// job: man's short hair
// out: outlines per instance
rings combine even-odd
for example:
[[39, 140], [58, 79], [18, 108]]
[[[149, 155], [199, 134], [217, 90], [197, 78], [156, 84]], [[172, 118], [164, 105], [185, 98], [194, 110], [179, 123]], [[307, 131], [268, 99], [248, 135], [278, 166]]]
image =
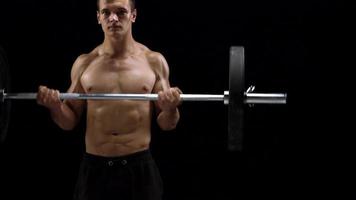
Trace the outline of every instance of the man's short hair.
[[[131, 9], [132, 10], [136, 9], [136, 4], [135, 0], [128, 0], [130, 1], [130, 5]], [[100, 0], [97, 0], [97, 8], [99, 11], [99, 6]], [[105, 1], [111, 2], [114, 0], [107, 0]]]

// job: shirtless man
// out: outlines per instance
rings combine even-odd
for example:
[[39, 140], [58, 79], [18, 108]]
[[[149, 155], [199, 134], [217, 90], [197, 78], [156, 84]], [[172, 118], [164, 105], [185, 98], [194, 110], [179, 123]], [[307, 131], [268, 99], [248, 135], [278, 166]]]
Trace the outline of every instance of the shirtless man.
[[151, 137], [151, 120], [155, 112], [157, 117], [157, 123], [162, 130], [171, 130], [175, 128], [179, 120], [180, 89], [170, 87], [169, 78], [169, 68], [165, 59], [160, 53], [152, 51], [145, 46], [135, 41], [132, 35], [132, 25], [136, 19], [137, 13], [134, 0], [98, 0], [97, 19], [103, 30], [105, 37], [103, 43], [87, 54], [80, 55], [74, 63], [71, 72], [71, 84], [67, 92], [82, 93], [158, 93], [159, 97], [157, 102], [122, 100], [70, 100], [60, 101], [59, 96], [59, 91], [42, 86], [39, 87], [37, 102], [49, 109], [52, 118], [57, 125], [65, 130], [72, 130], [77, 124], [85, 108], [87, 117], [85, 140], [86, 151], [80, 169], [78, 181], [75, 190], [74, 199], [98, 199], [102, 200], [113, 199], [161, 200], [162, 191], [162, 182], [156, 165], [150, 154], [149, 148]]

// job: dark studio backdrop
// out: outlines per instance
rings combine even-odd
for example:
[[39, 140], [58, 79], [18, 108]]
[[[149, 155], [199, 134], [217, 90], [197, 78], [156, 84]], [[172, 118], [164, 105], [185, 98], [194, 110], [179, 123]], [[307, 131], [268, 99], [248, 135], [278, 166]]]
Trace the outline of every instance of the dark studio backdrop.
[[[153, 126], [152, 151], [159, 167], [165, 184], [165, 200], [210, 199], [223, 200], [268, 198], [281, 199], [335, 197], [346, 199], [356, 198], [353, 188], [354, 183], [345, 183], [354, 177], [352, 161], [353, 145], [351, 131], [341, 125], [344, 107], [334, 104], [335, 94], [341, 90], [335, 83], [348, 83], [351, 79], [339, 77], [347, 61], [340, 58], [349, 55], [344, 49], [348, 46], [347, 31], [351, 17], [343, 1], [261, 1], [167, 1], [159, 0], [143, 1], [137, 0], [138, 18], [133, 28], [134, 38], [153, 50], [161, 52], [166, 58], [170, 66], [170, 85], [180, 87], [184, 93], [205, 93], [220, 94], [229, 89], [229, 46], [244, 46], [246, 55], [246, 85], [255, 84], [257, 92], [289, 92], [288, 105], [257, 105], [252, 108], [246, 107], [244, 147], [243, 152], [231, 152], [227, 150], [227, 107], [220, 102], [184, 102], [181, 107], [181, 120], [176, 130], [166, 133]], [[45, 85], [65, 92], [70, 85], [70, 69], [77, 56], [90, 51], [102, 42], [103, 36], [96, 19], [96, 0], [39, 1], [1, 1], [0, 6], [0, 44], [6, 52], [10, 64], [12, 92], [36, 92], [39, 85]], [[58, 128], [52, 121], [47, 110], [36, 105], [36, 101], [13, 101], [9, 130], [6, 142], [1, 145], [0, 170], [0, 200], [25, 198], [44, 199], [71, 199], [83, 148], [84, 119], [74, 131], [67, 132]]]

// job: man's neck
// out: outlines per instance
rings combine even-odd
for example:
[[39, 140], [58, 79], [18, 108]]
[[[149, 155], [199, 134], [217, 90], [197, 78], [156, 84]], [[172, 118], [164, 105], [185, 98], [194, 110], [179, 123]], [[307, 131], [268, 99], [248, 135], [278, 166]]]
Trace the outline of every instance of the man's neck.
[[124, 57], [133, 52], [134, 47], [135, 43], [134, 39], [133, 39], [132, 35], [128, 34], [126, 35], [128, 36], [122, 36], [124, 37], [117, 38], [106, 36], [102, 45], [102, 52], [105, 54], [115, 57]]

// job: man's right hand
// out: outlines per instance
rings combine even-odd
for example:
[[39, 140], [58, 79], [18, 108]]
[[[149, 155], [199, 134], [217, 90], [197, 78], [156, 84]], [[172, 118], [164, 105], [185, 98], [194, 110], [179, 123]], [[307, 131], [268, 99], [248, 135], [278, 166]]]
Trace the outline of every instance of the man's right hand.
[[45, 86], [39, 86], [37, 96], [37, 103], [50, 109], [51, 110], [57, 110], [61, 108], [62, 102], [59, 97], [60, 92], [58, 90], [50, 89]]

